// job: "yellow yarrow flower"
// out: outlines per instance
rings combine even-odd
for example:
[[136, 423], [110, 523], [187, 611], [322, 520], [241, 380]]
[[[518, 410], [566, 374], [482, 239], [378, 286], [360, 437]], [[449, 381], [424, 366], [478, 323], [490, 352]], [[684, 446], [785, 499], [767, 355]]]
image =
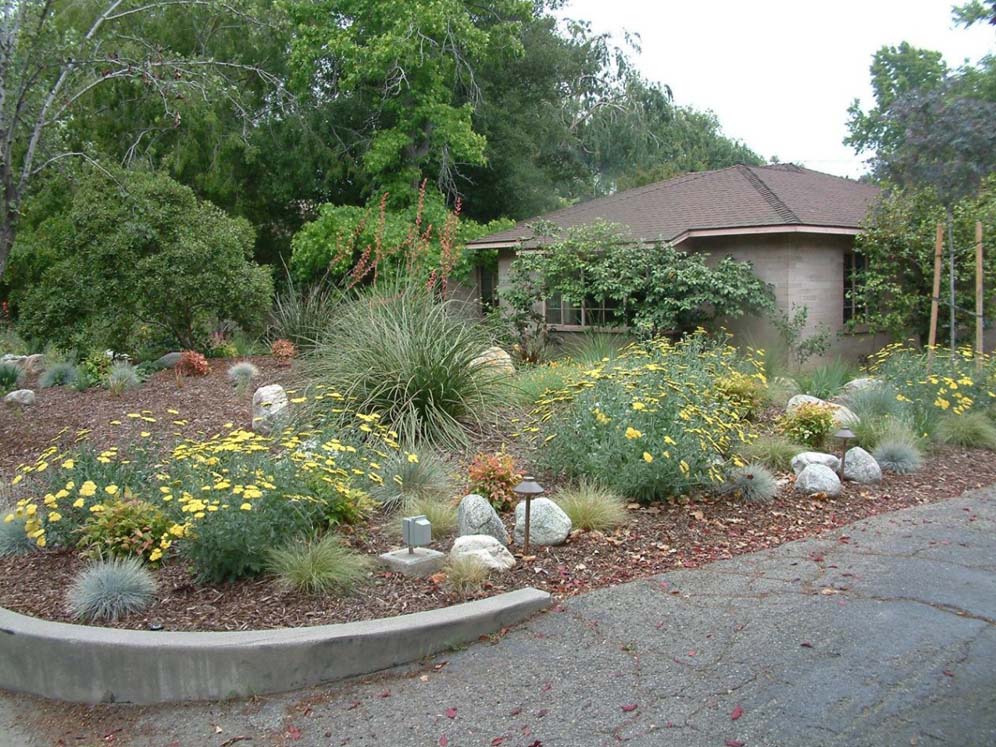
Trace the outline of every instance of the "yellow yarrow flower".
[[654, 459], [654, 458], [650, 453], [645, 451], [643, 454], [643, 460], [648, 463], [652, 463]]
[[642, 437], [642, 432], [636, 429], [631, 426], [627, 426], [627, 428], [625, 432], [625, 436], [627, 439], [634, 440]]

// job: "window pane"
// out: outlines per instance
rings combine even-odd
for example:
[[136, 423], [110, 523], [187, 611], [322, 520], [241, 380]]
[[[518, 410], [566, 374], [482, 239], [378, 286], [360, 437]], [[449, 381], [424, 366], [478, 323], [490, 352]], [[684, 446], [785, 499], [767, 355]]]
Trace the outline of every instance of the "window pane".
[[545, 319], [548, 324], [562, 324], [562, 299], [560, 294], [556, 294], [545, 300]]

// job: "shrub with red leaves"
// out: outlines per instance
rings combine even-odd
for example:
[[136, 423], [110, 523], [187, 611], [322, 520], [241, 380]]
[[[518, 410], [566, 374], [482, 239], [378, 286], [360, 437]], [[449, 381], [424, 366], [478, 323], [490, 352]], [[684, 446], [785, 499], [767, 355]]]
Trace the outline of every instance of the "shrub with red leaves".
[[271, 345], [271, 354], [276, 358], [282, 361], [289, 361], [297, 356], [297, 348], [294, 343], [286, 339], [276, 339]]
[[186, 376], [203, 376], [209, 374], [209, 365], [204, 355], [195, 351], [188, 350], [182, 351], [180, 359], [176, 367], [177, 372], [181, 375]]
[[522, 479], [522, 475], [519, 471], [511, 455], [504, 453], [479, 453], [473, 459], [468, 469], [470, 481], [470, 490], [483, 496], [498, 510], [510, 510], [516, 500], [515, 487]]

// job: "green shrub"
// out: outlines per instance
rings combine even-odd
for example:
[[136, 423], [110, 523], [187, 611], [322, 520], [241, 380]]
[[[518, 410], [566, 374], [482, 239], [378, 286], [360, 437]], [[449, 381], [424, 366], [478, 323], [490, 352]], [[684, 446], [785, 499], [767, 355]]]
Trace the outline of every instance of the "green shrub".
[[259, 376], [259, 370], [255, 365], [248, 361], [241, 361], [230, 366], [227, 372], [228, 377], [233, 383], [240, 395], [244, 395], [250, 388], [254, 379]]
[[[50, 217], [48, 223], [62, 223], [63, 229], [33, 237], [29, 226], [18, 239], [22, 248], [10, 261], [24, 271], [24, 279], [18, 300], [20, 328], [30, 338], [57, 343], [63, 349], [111, 348], [116, 351], [130, 351], [149, 336], [143, 327], [162, 330], [186, 348], [202, 346], [217, 319], [231, 319], [247, 330], [260, 329], [270, 303], [273, 285], [270, 271], [253, 263], [254, 236], [251, 225], [243, 218], [233, 218], [163, 173], [119, 170], [109, 179], [104, 171], [94, 170], [75, 184], [72, 199]], [[45, 242], [43, 263], [29, 251], [33, 244]], [[28, 256], [35, 262], [26, 268]]]
[[874, 450], [873, 455], [882, 470], [902, 475], [913, 473], [922, 466], [922, 455], [920, 450], [914, 442], [907, 440], [882, 439]]
[[778, 490], [777, 482], [771, 472], [762, 464], [752, 463], [735, 469], [731, 473], [727, 487], [728, 491], [742, 498], [748, 503], [761, 504], [769, 503], [776, 497]]
[[791, 440], [805, 445], [812, 448], [820, 448], [834, 429], [834, 408], [828, 405], [814, 402], [805, 402], [791, 412], [787, 412], [778, 420], [777, 425], [779, 431]]
[[996, 427], [984, 412], [969, 412], [962, 414], [947, 413], [938, 420], [934, 436], [939, 442], [973, 448], [981, 448], [996, 451]]
[[896, 416], [886, 415], [878, 418], [866, 417], [849, 426], [855, 434], [857, 443], [868, 450], [873, 450], [880, 442], [888, 440], [897, 440], [906, 441], [918, 445], [924, 441], [921, 435], [916, 433], [911, 423], [912, 413], [905, 416]]
[[465, 425], [479, 422], [493, 411], [507, 390], [507, 374], [474, 360], [491, 344], [482, 329], [461, 316], [452, 302], [437, 302], [423, 288], [377, 288], [345, 304], [327, 334], [312, 353], [309, 371], [313, 378], [355, 401], [361, 411], [380, 413], [406, 443], [426, 440], [437, 445], [466, 443]]
[[23, 378], [24, 374], [23, 370], [17, 365], [13, 363], [0, 363], [0, 393], [8, 392], [16, 389]]
[[87, 355], [80, 363], [78, 369], [80, 375], [85, 375], [88, 380], [94, 382], [94, 385], [106, 382], [109, 373], [113, 362], [113, 357], [106, 352], [100, 351], [95, 351]]
[[96, 561], [77, 576], [68, 592], [69, 607], [75, 617], [86, 622], [108, 621], [114, 622], [127, 615], [139, 612], [150, 604], [156, 592], [155, 580], [137, 557]]
[[477, 453], [468, 468], [469, 486], [470, 492], [479, 494], [488, 500], [496, 510], [503, 511], [511, 509], [518, 499], [513, 489], [522, 481], [522, 476], [512, 456], [506, 453]]
[[641, 501], [660, 500], [724, 482], [725, 477], [718, 465], [740, 444], [749, 440], [739, 405], [716, 390], [715, 381], [735, 371], [760, 377], [760, 361], [742, 358], [735, 348], [697, 333], [676, 344], [662, 338], [627, 350], [611, 363], [581, 372], [565, 388], [546, 397], [536, 408], [542, 437], [538, 457], [541, 466], [575, 480], [585, 477], [599, 481], [624, 497]]
[[535, 404], [548, 392], [555, 391], [563, 388], [574, 369], [570, 366], [559, 364], [523, 366], [519, 368], [512, 385], [516, 400], [526, 406]]
[[[147, 502], [125, 497], [124, 499], [100, 504], [91, 508], [92, 517], [83, 524], [80, 534], [79, 545], [90, 557], [101, 558], [106, 556], [119, 557], [134, 556], [146, 561], [155, 562], [162, 557], [161, 542], [169, 540], [169, 530], [172, 523], [160, 509]], [[97, 506], [102, 507], [100, 511], [93, 512]]]
[[586, 530], [607, 531], [623, 524], [627, 521], [625, 500], [615, 492], [587, 479], [582, 479], [576, 485], [560, 489], [552, 498], [571, 519], [573, 528]]
[[714, 386], [718, 394], [735, 405], [747, 418], [752, 418], [764, 405], [767, 394], [766, 382], [756, 375], [750, 375], [738, 371], [734, 371], [716, 379]]
[[75, 382], [78, 375], [77, 367], [74, 364], [66, 362], [63, 362], [54, 364], [45, 370], [39, 379], [39, 387], [46, 388], [57, 386], [72, 386]]
[[107, 380], [107, 384], [111, 393], [118, 396], [126, 390], [132, 389], [137, 387], [142, 383], [136, 366], [126, 362], [120, 361], [116, 361], [112, 365], [108, 373]]
[[446, 466], [439, 457], [428, 449], [413, 449], [398, 452], [383, 463], [383, 482], [371, 487], [371, 496], [389, 511], [404, 506], [407, 511], [412, 502], [429, 500], [438, 501], [452, 498], [455, 491], [455, 485]]
[[791, 460], [795, 456], [809, 449], [805, 446], [794, 442], [778, 434], [762, 435], [750, 443], [740, 447], [738, 452], [741, 457], [748, 462], [760, 463], [771, 469], [788, 472], [791, 468]]
[[310, 534], [324, 523], [322, 505], [316, 501], [304, 500], [295, 501], [269, 494], [254, 503], [246, 510], [229, 509], [206, 513], [187, 538], [183, 548], [199, 580], [210, 583], [217, 583], [259, 574], [267, 568], [267, 553], [274, 548], [287, 545], [294, 540]]
[[277, 576], [279, 584], [286, 589], [315, 594], [340, 593], [349, 591], [365, 579], [372, 566], [370, 559], [344, 545], [338, 537], [328, 534], [320, 539], [307, 541], [298, 541], [278, 549], [268, 551], [266, 559], [267, 570]]
[[0, 354], [27, 355], [31, 353], [31, 347], [18, 333], [14, 327], [2, 319], [0, 319]]
[[446, 586], [451, 592], [460, 597], [466, 597], [478, 593], [483, 587], [490, 577], [490, 569], [474, 557], [463, 556], [449, 559], [443, 570], [446, 577], [445, 582]]
[[35, 542], [28, 536], [25, 526], [25, 519], [14, 515], [12, 506], [0, 505], [0, 557], [26, 554], [37, 548]]
[[794, 377], [802, 393], [824, 399], [829, 399], [839, 394], [843, 389], [844, 385], [857, 376], [859, 372], [855, 367], [839, 358], [830, 362], [819, 365], [799, 373]]

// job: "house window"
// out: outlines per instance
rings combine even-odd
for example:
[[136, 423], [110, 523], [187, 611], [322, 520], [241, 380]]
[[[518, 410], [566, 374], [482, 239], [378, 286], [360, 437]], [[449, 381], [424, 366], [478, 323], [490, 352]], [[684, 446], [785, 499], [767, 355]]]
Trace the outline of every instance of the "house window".
[[480, 300], [483, 312], [487, 313], [497, 306], [498, 302], [497, 283], [498, 277], [495, 271], [483, 265], [479, 267], [479, 278]]
[[845, 323], [865, 313], [866, 307], [857, 296], [864, 286], [867, 259], [864, 255], [853, 252], [845, 252], [843, 267], [843, 319]]
[[621, 326], [623, 322], [618, 312], [618, 302], [611, 299], [597, 299], [593, 297], [586, 297], [580, 306], [573, 304], [560, 294], [554, 294], [545, 300], [545, 319], [547, 323], [553, 325], [591, 327], [606, 327]]

